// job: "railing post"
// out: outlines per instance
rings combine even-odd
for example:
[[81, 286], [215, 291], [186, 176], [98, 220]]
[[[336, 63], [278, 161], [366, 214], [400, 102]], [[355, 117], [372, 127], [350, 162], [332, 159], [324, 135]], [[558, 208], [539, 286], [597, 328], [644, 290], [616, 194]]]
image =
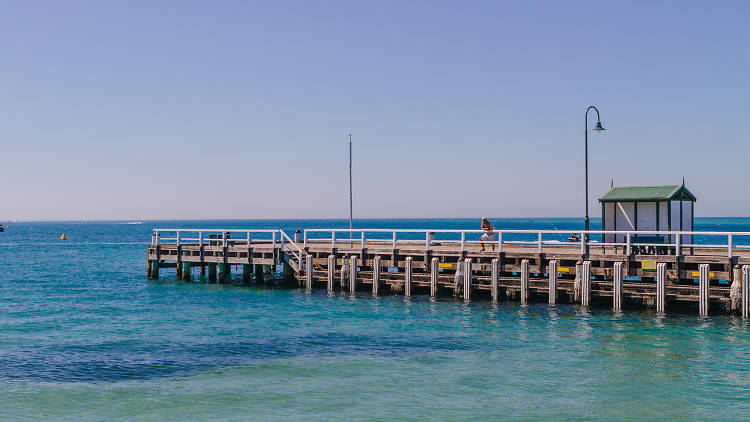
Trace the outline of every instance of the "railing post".
[[157, 229], [157, 231], [155, 231], [155, 237], [156, 235], [155, 243], [157, 246], [160, 245], [160, 233]]
[[540, 230], [538, 233], [538, 253], [542, 254], [542, 233]]
[[308, 233], [306, 229], [303, 234], [303, 248], [305, 249], [307, 248], [308, 238]]
[[430, 249], [430, 232], [425, 232], [425, 250], [427, 253]]
[[363, 230], [361, 233], [361, 248], [364, 249], [366, 245], [365, 233]]
[[498, 253], [502, 253], [503, 238], [503, 234], [501, 231], [496, 233], [498, 233]]
[[274, 248], [275, 250], [276, 244], [276, 231], [275, 231], [273, 232], [272, 233], [272, 248]]
[[465, 232], [462, 231], [461, 234], [461, 252], [464, 252], [465, 250]]
[[631, 254], [631, 234], [629, 231], [626, 235], [626, 253], [629, 257]]
[[251, 244], [251, 233], [249, 230], [247, 233], [247, 240], [246, 238], [248, 246], [252, 245]]
[[728, 257], [731, 258], [733, 257], [733, 236], [734, 235], [730, 234], [728, 236]]
[[585, 254], [586, 252], [585, 245], [586, 247], [585, 232], [581, 232], [580, 251], [581, 254]]
[[396, 250], [397, 240], [397, 235], [396, 231], [393, 231], [392, 236], [392, 249]]
[[181, 242], [180, 243], [181, 234], [180, 230], [176, 230], [176, 245], [179, 246], [180, 246]]
[[676, 237], [676, 239], [675, 246], [676, 246], [675, 250], [676, 252], [676, 256], [680, 256], [681, 254], [681, 246], [680, 248], [681, 240], [681, 236], [679, 233]]

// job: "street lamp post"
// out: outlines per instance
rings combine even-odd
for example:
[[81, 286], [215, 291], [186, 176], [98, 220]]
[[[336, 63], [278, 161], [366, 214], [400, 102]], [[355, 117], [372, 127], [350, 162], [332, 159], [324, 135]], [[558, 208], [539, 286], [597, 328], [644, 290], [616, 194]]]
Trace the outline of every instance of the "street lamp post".
[[[588, 114], [591, 109], [597, 112], [597, 122], [595, 126], [592, 130], [599, 132], [605, 130], [601, 123], [598, 109], [594, 106], [589, 106], [586, 111], [585, 116], [585, 229], [587, 233], [590, 229], [589, 219], [588, 184]], [[587, 244], [589, 236], [586, 232], [585, 238]], [[586, 249], [588, 250], [588, 244]]]

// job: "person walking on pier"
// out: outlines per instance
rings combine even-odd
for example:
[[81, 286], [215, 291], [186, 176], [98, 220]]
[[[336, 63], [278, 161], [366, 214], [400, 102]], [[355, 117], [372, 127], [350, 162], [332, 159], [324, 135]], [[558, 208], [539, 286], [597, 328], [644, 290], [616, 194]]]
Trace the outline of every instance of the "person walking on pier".
[[[485, 250], [485, 245], [484, 241], [488, 241], [493, 242], [495, 241], [495, 237], [494, 228], [486, 217], [482, 217], [481, 222], [481, 229], [486, 232], [480, 237], [481, 251], [484, 252]], [[492, 252], [495, 250], [495, 244], [491, 243]]]

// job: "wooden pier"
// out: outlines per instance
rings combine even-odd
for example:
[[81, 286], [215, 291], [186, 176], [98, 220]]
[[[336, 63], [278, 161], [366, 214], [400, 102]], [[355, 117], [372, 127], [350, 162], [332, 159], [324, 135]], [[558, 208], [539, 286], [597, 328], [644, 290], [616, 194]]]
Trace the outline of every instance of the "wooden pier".
[[[159, 278], [161, 268], [175, 268], [177, 279], [191, 280], [195, 268], [211, 282], [230, 282], [233, 268], [241, 274], [242, 283], [261, 282], [281, 265], [285, 280], [308, 289], [384, 294], [444, 296], [472, 300], [511, 300], [523, 302], [566, 303], [613, 308], [617, 312], [626, 307], [650, 308], [661, 314], [668, 312], [695, 312], [704, 317], [712, 313], [738, 313], [747, 319], [750, 311], [750, 232], [653, 232], [674, 239], [674, 243], [647, 245], [630, 243], [635, 232], [616, 231], [624, 241], [606, 243], [587, 241], [612, 232], [593, 231], [579, 233], [580, 242], [559, 241], [569, 231], [495, 230], [495, 240], [482, 243], [476, 239], [484, 232], [473, 230], [344, 230], [322, 229], [306, 230], [293, 238], [281, 230], [172, 230], [154, 230], [148, 250], [148, 277]], [[711, 244], [679, 244], [688, 235], [713, 239]]]

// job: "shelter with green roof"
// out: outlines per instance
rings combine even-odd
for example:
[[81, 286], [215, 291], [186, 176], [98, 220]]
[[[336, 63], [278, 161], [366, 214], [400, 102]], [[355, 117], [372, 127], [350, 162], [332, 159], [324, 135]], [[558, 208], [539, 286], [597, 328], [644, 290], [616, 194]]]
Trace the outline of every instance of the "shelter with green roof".
[[[613, 187], [598, 199], [602, 208], [602, 224], [603, 230], [633, 231], [693, 231], [695, 196], [683, 185]], [[606, 234], [603, 242], [625, 242], [625, 234]], [[691, 236], [684, 235], [680, 243], [688, 243], [692, 242]], [[665, 236], [662, 241], [671, 243], [675, 241], [672, 236]]]

